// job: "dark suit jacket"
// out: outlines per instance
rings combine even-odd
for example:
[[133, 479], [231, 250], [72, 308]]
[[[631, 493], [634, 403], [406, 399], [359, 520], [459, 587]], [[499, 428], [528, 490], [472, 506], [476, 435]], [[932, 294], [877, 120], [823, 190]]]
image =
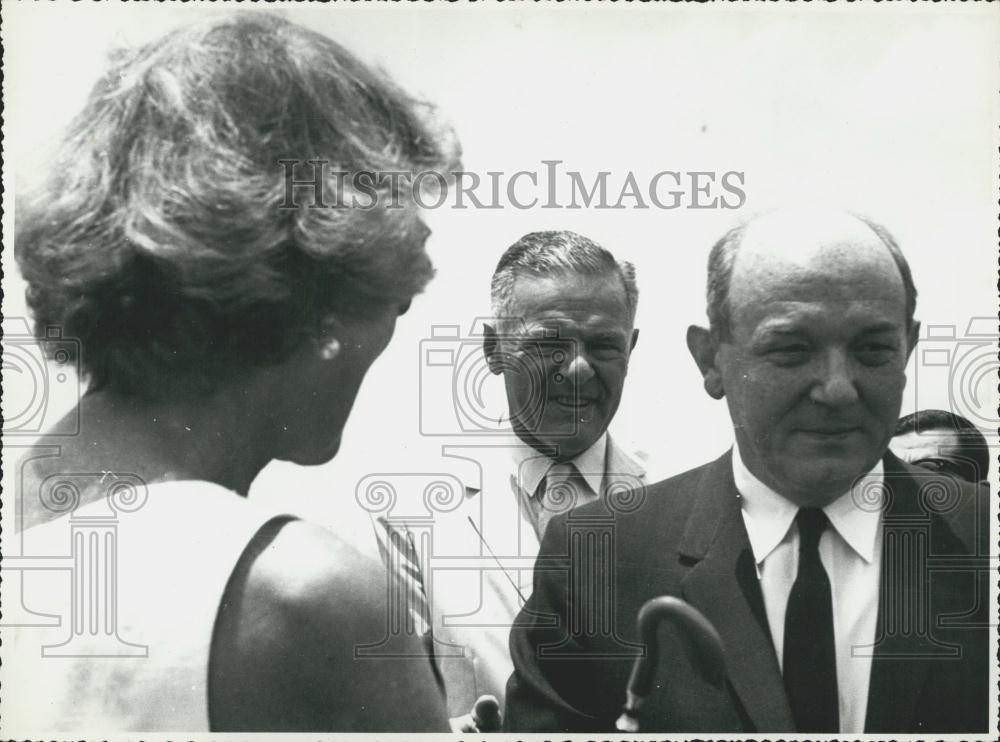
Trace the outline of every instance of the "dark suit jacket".
[[[636, 656], [644, 651], [634, 621], [643, 602], [660, 594], [680, 597], [701, 611], [723, 637], [729, 679], [720, 691], [702, 679], [684, 641], [669, 625], [659, 629], [661, 651], [656, 686], [643, 708], [643, 730], [691, 732], [782, 732], [795, 730], [768, 628], [762, 597], [732, 475], [730, 452], [716, 461], [639, 491], [586, 506], [554, 519], [545, 534], [535, 571], [534, 591], [509, 639], [515, 670], [508, 684], [505, 728], [511, 731], [611, 731], [623, 705], [628, 676]], [[888, 503], [883, 514], [882, 579], [865, 731], [869, 733], [986, 731], [988, 722], [989, 516], [988, 490], [909, 466], [887, 453], [884, 464]]]

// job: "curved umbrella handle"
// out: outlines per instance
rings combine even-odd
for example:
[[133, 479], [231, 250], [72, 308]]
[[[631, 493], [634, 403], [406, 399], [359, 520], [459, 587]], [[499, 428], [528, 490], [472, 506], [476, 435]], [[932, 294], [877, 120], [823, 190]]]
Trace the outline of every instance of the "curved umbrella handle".
[[647, 649], [645, 656], [637, 658], [627, 685], [625, 706], [616, 724], [617, 731], [639, 732], [639, 709], [652, 688], [659, 657], [657, 632], [660, 622], [667, 620], [674, 624], [690, 642], [693, 662], [704, 680], [721, 689], [724, 685], [726, 674], [722, 640], [715, 628], [699, 611], [681, 599], [668, 596], [661, 596], [647, 601], [639, 611], [637, 622], [639, 636]]

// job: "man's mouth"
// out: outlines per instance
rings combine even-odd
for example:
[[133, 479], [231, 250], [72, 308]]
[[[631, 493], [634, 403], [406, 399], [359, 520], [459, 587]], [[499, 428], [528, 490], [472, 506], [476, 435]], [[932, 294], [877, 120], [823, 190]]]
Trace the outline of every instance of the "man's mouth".
[[559, 407], [576, 411], [582, 411], [590, 409], [597, 402], [597, 398], [585, 397], [580, 397], [568, 395], [563, 395], [552, 398]]
[[805, 434], [821, 438], [827, 438], [833, 440], [846, 437], [852, 434], [861, 432], [861, 428], [856, 426], [822, 426], [824, 427], [804, 428], [799, 431]]

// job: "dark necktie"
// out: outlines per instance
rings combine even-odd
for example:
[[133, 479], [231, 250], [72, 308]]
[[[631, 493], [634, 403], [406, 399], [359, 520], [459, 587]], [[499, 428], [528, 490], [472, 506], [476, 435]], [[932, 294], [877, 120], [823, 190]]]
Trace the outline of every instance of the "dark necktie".
[[839, 728], [838, 691], [831, 591], [829, 580], [821, 562], [818, 549], [820, 538], [828, 523], [826, 515], [820, 509], [802, 508], [796, 515], [800, 538], [798, 572], [790, 593], [785, 618], [783, 660], [783, 680], [797, 731], [837, 733]]

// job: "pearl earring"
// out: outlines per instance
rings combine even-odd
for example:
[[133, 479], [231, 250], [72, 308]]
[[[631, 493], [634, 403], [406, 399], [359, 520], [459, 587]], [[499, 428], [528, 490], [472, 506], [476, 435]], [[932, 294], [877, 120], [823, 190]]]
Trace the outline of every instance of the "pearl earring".
[[324, 360], [328, 361], [334, 359], [339, 353], [341, 345], [338, 339], [334, 338], [323, 344], [320, 350], [320, 357]]

